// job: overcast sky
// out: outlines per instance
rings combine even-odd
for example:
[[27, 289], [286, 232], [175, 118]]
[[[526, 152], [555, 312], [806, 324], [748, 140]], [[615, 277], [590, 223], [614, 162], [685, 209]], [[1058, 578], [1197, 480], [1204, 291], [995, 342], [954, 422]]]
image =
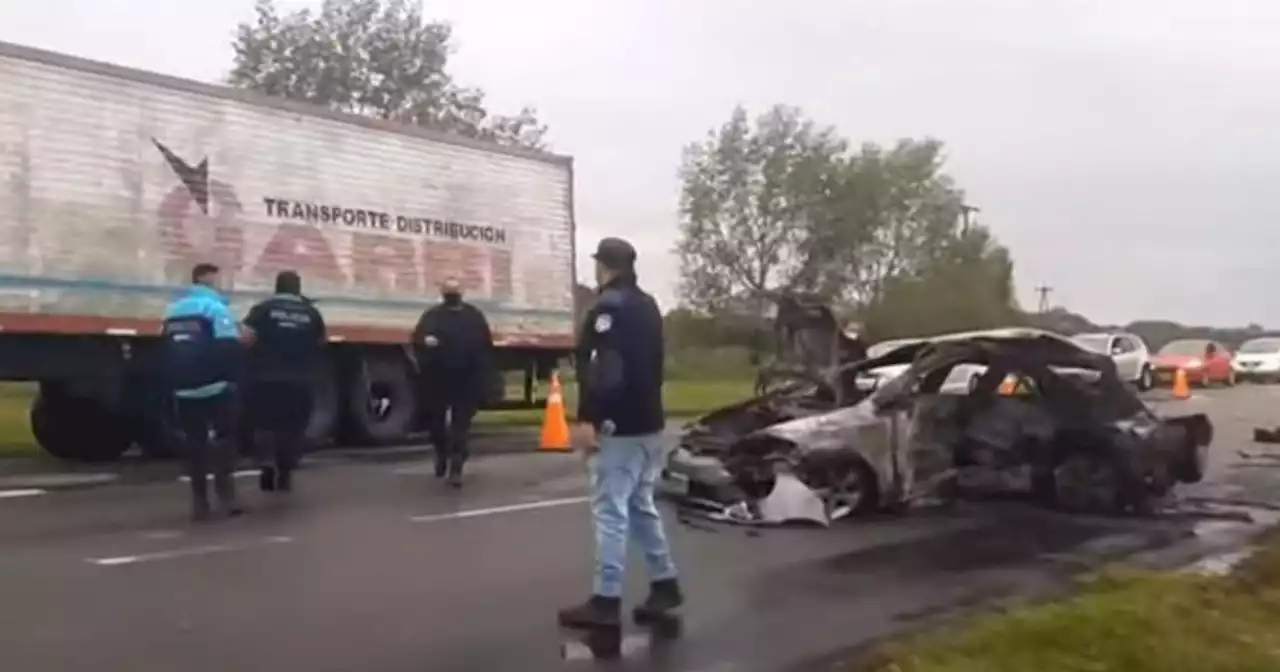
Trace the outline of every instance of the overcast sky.
[[[668, 306], [675, 292], [676, 176], [681, 147], [723, 121], [739, 101], [758, 111], [774, 103], [795, 104], [859, 142], [932, 135], [948, 143], [951, 169], [984, 220], [1013, 252], [1022, 304], [1035, 307], [1035, 285], [1051, 285], [1053, 301], [1102, 322], [1161, 317], [1191, 322], [1280, 324], [1271, 291], [1280, 284], [1280, 200], [1276, 196], [1280, 160], [1280, 2], [1163, 0], [542, 0], [437, 0], [426, 2], [429, 15], [453, 22], [460, 49], [450, 67], [461, 82], [486, 88], [495, 109], [534, 105], [551, 127], [554, 150], [575, 156], [580, 251], [607, 235], [629, 236], [640, 250], [642, 280]], [[231, 62], [229, 41], [237, 22], [251, 17], [252, 0], [4, 0], [0, 5], [0, 39], [200, 80], [218, 80]], [[313, 4], [285, 0], [282, 8]]]

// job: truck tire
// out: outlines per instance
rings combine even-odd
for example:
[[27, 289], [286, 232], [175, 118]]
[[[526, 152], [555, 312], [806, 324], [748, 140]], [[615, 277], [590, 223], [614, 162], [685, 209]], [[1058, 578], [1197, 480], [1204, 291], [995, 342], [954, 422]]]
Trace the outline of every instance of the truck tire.
[[33, 402], [30, 414], [32, 432], [42, 449], [52, 456], [61, 460], [94, 463], [104, 463], [119, 459], [132, 445], [133, 439], [126, 422], [94, 400], [71, 396], [41, 392]]
[[138, 445], [144, 458], [152, 460], [164, 460], [176, 457], [178, 453], [178, 436], [174, 421], [168, 414], [158, 414], [153, 417], [134, 418], [131, 423], [134, 429], [134, 440]]
[[322, 379], [317, 381], [313, 389], [312, 411], [305, 433], [306, 450], [310, 451], [332, 442], [338, 425], [340, 400], [336, 371], [332, 367], [327, 370]]
[[396, 352], [370, 352], [360, 355], [347, 386], [345, 414], [346, 424], [353, 442], [365, 445], [386, 445], [407, 440], [417, 413], [417, 396], [407, 361]]

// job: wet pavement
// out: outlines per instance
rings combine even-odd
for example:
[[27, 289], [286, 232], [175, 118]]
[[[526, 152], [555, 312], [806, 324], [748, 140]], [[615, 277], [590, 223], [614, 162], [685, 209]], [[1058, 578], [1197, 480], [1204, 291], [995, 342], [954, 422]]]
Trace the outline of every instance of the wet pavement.
[[[512, 454], [476, 459], [467, 488], [457, 493], [436, 482], [423, 460], [350, 461], [306, 472], [292, 501], [266, 500], [241, 479], [251, 514], [193, 529], [185, 521], [185, 486], [174, 480], [0, 500], [0, 644], [7, 670], [53, 672], [111, 669], [150, 671], [274, 670], [411, 672], [595, 669], [590, 650], [554, 626], [555, 608], [586, 596], [592, 549], [581, 461], [572, 455]], [[725, 672], [780, 669], [916, 625], [981, 602], [1042, 591], [1083, 568], [1137, 552], [1159, 553], [1207, 528], [1192, 517], [1157, 521], [1067, 517], [1006, 501], [842, 523], [829, 530], [773, 529], [754, 534], [735, 527], [696, 528], [668, 521], [689, 598], [679, 641], [652, 644], [642, 629], [629, 628], [622, 669]], [[1197, 494], [1225, 499], [1269, 496], [1280, 468], [1250, 467], [1236, 453], [1253, 429], [1280, 400], [1280, 387], [1213, 391], [1196, 400], [1219, 423], [1212, 478]], [[645, 587], [637, 559], [629, 598], [639, 600]], [[1221, 536], [1246, 524], [1218, 519], [1208, 527]]]

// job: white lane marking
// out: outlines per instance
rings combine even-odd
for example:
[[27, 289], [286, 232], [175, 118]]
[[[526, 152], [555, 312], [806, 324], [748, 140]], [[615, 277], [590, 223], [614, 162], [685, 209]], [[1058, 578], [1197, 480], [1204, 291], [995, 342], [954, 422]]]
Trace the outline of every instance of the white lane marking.
[[47, 494], [46, 490], [34, 488], [22, 489], [0, 490], [0, 499], [16, 498], [38, 496]]
[[102, 566], [118, 566], [176, 559], [234, 551], [245, 550], [256, 547], [289, 543], [293, 541], [292, 537], [282, 536], [264, 538], [251, 542], [215, 544], [133, 555], [92, 558], [85, 559], [91, 564]]
[[410, 522], [421, 523], [437, 522], [448, 520], [480, 517], [531, 510], [581, 504], [590, 501], [590, 497], [581, 496], [575, 497], [545, 500], [478, 509], [465, 510], [446, 513], [414, 516], [409, 518]]
[[[257, 477], [261, 471], [257, 469], [251, 469], [249, 470], [241, 470], [233, 472], [233, 478]], [[189, 482], [190, 476], [183, 474], [176, 479], [181, 482]], [[211, 473], [208, 477], [211, 481], [213, 477]]]

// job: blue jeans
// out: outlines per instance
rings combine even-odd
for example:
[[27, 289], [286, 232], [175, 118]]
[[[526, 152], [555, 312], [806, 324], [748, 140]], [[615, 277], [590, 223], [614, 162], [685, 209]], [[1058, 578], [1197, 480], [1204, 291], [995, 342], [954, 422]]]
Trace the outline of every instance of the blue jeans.
[[655, 505], [655, 486], [663, 468], [665, 437], [660, 433], [640, 436], [601, 436], [591, 470], [592, 507], [596, 536], [596, 571], [594, 581], [594, 594], [604, 597], [621, 597], [624, 585], [628, 538], [633, 538], [641, 547], [651, 581], [674, 579], [677, 574], [661, 517]]

